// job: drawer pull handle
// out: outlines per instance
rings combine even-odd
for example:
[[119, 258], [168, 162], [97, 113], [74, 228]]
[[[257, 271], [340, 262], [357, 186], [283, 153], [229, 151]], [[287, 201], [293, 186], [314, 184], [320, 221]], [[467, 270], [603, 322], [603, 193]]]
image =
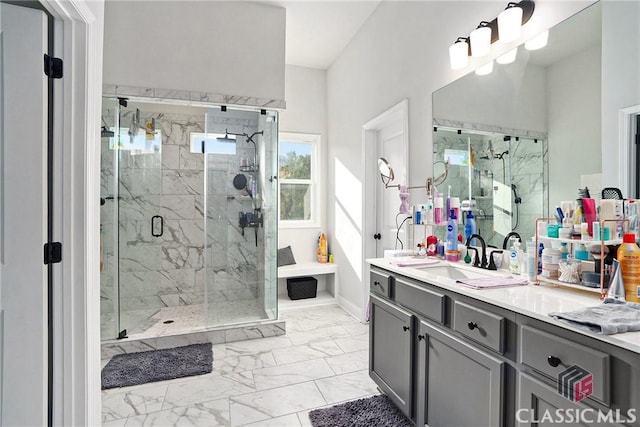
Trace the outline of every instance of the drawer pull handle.
[[403, 326], [403, 331], [409, 331], [410, 329], [411, 328], [407, 326]]
[[375, 281], [374, 281], [374, 286], [378, 286], [382, 287], [383, 286], [379, 283], [381, 282]]
[[550, 366], [555, 367], [559, 366], [562, 363], [560, 359], [557, 357], [550, 355], [549, 357], [548, 355], [547, 361]]
[[427, 338], [423, 335], [419, 335], [417, 336], [419, 341], [424, 340], [422, 339], [426, 339]]
[[469, 322], [468, 324], [468, 328], [471, 330], [477, 329], [478, 327], [477, 323], [475, 322]]

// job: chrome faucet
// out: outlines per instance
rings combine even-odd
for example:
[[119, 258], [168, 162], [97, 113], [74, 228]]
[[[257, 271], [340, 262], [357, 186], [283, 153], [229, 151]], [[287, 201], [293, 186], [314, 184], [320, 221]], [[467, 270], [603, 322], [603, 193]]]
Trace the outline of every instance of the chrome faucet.
[[522, 239], [518, 232], [512, 231], [506, 235], [503, 241], [502, 249], [508, 249], [507, 246], [508, 242], [511, 237], [517, 237], [520, 242], [521, 243], [522, 243]]
[[470, 242], [475, 238], [476, 238], [480, 241], [482, 249], [482, 258], [481, 262], [479, 266], [481, 268], [487, 268], [488, 265], [486, 249], [486, 243], [481, 235], [477, 234], [471, 234], [467, 239], [465, 243], [465, 245], [468, 249], [470, 246]]

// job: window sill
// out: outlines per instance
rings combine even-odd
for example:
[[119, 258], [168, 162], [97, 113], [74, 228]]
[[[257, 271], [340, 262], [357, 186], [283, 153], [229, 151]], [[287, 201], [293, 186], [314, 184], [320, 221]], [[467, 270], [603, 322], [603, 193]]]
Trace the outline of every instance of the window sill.
[[286, 221], [288, 222], [278, 221], [278, 229], [316, 229], [314, 228], [320, 229], [321, 227], [319, 223], [315, 222], [302, 222]]

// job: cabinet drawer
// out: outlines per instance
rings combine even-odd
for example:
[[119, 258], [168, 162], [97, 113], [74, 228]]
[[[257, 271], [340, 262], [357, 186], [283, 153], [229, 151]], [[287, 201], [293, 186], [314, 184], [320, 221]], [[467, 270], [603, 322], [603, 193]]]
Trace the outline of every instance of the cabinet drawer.
[[593, 397], [608, 405], [609, 401], [609, 371], [610, 361], [609, 355], [574, 342], [527, 326], [522, 326], [520, 330], [521, 337], [520, 341], [519, 362], [545, 375], [557, 382], [560, 374], [575, 365], [585, 370], [592, 375]]
[[504, 317], [483, 310], [455, 300], [453, 311], [453, 329], [471, 339], [488, 347], [500, 353], [504, 353], [505, 325], [505, 321]]
[[370, 271], [370, 292], [387, 298], [391, 298], [391, 281], [392, 279], [390, 275], [381, 272], [375, 271]]
[[410, 282], [400, 278], [395, 278], [394, 284], [395, 296], [395, 302], [414, 311], [418, 314], [443, 324], [445, 321], [445, 295]]

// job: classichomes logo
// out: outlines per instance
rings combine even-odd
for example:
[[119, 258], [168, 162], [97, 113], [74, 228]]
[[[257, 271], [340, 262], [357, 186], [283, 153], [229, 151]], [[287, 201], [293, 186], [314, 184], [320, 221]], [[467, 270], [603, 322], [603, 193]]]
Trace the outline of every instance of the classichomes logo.
[[578, 402], [590, 396], [593, 392], [593, 377], [591, 373], [580, 366], [573, 365], [558, 374], [557, 389], [559, 393], [568, 399], [574, 402]]

